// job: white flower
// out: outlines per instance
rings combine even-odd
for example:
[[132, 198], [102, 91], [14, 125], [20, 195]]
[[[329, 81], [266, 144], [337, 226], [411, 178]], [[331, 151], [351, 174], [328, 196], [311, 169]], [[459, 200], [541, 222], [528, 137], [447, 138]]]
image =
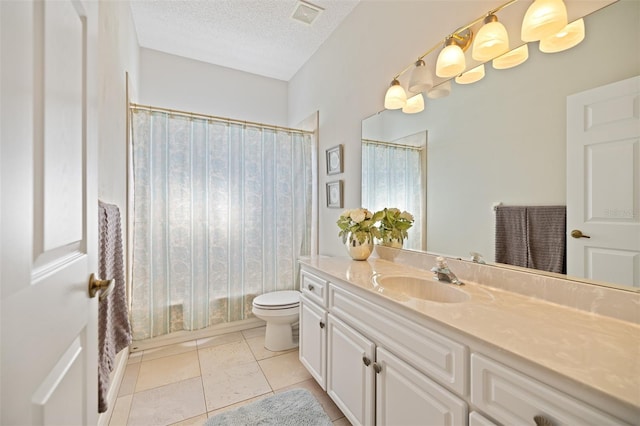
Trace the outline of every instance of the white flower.
[[399, 216], [400, 219], [404, 219], [412, 222], [414, 221], [414, 217], [409, 212], [405, 211], [403, 211]]
[[352, 210], [348, 209], [346, 209], [341, 215], [341, 217], [345, 217], [346, 218], [350, 217]]
[[399, 214], [400, 212], [400, 210], [396, 208], [388, 208], [387, 210], [393, 214], [394, 216]]
[[352, 220], [356, 223], [360, 223], [366, 219], [366, 212], [362, 209], [356, 209], [351, 211], [350, 216]]

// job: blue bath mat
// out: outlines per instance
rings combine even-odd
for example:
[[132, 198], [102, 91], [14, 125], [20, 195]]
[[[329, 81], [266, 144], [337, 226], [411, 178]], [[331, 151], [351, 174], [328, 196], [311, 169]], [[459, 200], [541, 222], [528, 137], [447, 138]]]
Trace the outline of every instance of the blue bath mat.
[[260, 400], [216, 415], [205, 422], [204, 426], [247, 426], [251, 425], [270, 426], [332, 426], [332, 423], [320, 404], [310, 392], [304, 389], [293, 389]]

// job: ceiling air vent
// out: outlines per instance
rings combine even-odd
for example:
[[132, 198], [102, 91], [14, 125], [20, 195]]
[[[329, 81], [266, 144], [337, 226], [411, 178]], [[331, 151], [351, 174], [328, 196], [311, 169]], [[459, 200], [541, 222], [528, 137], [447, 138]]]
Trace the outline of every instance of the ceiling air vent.
[[295, 9], [291, 17], [296, 20], [302, 22], [306, 24], [311, 25], [316, 18], [324, 9], [322, 8], [303, 1], [298, 1]]

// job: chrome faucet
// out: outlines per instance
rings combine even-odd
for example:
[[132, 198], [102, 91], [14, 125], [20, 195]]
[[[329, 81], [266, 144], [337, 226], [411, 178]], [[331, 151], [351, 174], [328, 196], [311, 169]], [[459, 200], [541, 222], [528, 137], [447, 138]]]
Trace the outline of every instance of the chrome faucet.
[[434, 279], [439, 281], [448, 282], [457, 285], [463, 285], [463, 282], [459, 280], [455, 274], [450, 270], [447, 264], [445, 259], [442, 257], [436, 257], [436, 266], [431, 269], [432, 272], [434, 272]]

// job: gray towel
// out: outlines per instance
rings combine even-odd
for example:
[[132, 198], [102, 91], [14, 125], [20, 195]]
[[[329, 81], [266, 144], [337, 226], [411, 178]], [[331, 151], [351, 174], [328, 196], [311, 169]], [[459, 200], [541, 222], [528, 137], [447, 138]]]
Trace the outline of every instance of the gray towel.
[[528, 267], [539, 270], [560, 273], [566, 273], [565, 261], [566, 245], [566, 206], [533, 206], [527, 208]]
[[523, 267], [527, 267], [528, 256], [527, 255], [527, 246], [526, 207], [512, 206], [496, 206], [495, 257], [497, 263], [503, 263]]
[[98, 377], [99, 395], [98, 408], [100, 413], [107, 411], [108, 407], [107, 397], [108, 393], [110, 374], [113, 369], [116, 354], [131, 343], [131, 330], [129, 321], [124, 270], [124, 260], [120, 213], [117, 206], [99, 202], [99, 279], [114, 279], [112, 292], [99, 302], [98, 332], [99, 336], [98, 367]]
[[566, 206], [497, 206], [496, 211], [496, 223], [495, 248], [496, 262], [559, 273], [566, 273], [565, 261], [566, 257]]

